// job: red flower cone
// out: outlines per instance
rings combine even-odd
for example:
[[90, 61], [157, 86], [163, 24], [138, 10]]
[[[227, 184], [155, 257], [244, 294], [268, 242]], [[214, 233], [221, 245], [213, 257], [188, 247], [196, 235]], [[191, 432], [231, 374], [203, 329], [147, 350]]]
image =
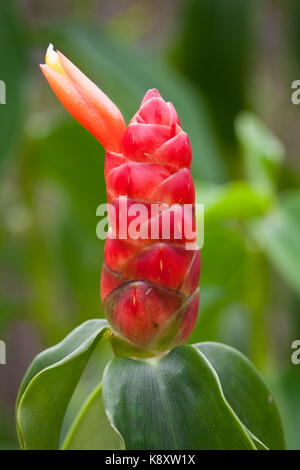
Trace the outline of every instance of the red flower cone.
[[[176, 112], [172, 104], [164, 101], [157, 90], [148, 90], [140, 107], [126, 129], [121, 113], [109, 99], [63, 55], [50, 48], [42, 70], [57, 96], [76, 119], [94, 134], [106, 149], [105, 176], [109, 209], [110, 224], [105, 246], [105, 259], [101, 280], [101, 296], [105, 313], [113, 331], [113, 342], [117, 351], [128, 349], [135, 350], [135, 354], [150, 355], [166, 351], [188, 339], [196, 321], [199, 302], [200, 251], [196, 245], [194, 204], [195, 200], [195, 191], [190, 169], [192, 156], [188, 136], [182, 129]], [[189, 226], [188, 236], [185, 229]]]

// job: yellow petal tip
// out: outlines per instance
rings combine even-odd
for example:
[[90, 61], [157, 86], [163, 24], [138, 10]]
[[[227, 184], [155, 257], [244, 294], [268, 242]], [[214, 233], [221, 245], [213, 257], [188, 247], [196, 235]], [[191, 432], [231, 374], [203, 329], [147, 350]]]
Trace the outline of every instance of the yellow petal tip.
[[54, 49], [52, 44], [50, 43], [47, 50], [46, 54], [45, 61], [47, 65], [61, 74], [63, 74], [64, 76], [65, 73], [60, 63], [59, 57], [57, 53]]

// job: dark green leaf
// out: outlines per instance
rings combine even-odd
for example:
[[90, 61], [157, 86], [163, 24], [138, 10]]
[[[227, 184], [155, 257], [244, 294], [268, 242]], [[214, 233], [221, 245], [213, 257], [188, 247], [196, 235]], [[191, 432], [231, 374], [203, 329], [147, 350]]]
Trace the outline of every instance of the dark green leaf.
[[203, 353], [217, 373], [226, 399], [239, 418], [248, 429], [270, 449], [282, 449], [285, 447], [282, 427], [280, 418], [277, 407], [272, 396], [267, 387], [254, 367], [247, 358], [236, 350], [223, 344], [207, 342], [197, 344], [196, 347]]
[[224, 398], [217, 375], [203, 354], [196, 347], [183, 345], [174, 349], [164, 357], [147, 360], [136, 360], [128, 358], [117, 358], [110, 362], [105, 371], [103, 379], [103, 398], [107, 413], [111, 422], [123, 438], [127, 449], [251, 449], [255, 448], [246, 430]]

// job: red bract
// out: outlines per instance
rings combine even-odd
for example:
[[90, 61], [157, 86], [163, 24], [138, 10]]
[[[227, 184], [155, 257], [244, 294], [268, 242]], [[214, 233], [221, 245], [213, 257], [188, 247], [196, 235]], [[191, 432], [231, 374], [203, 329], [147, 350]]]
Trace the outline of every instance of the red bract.
[[[70, 112], [99, 139], [106, 149], [105, 175], [108, 201], [112, 206], [109, 214], [111, 224], [105, 246], [105, 259], [101, 280], [101, 295], [105, 313], [112, 328], [114, 337], [125, 344], [153, 353], [162, 352], [186, 341], [195, 325], [199, 302], [200, 253], [196, 245], [191, 249], [187, 249], [186, 242], [193, 243], [196, 239], [186, 239], [184, 235], [179, 239], [174, 233], [178, 225], [183, 229], [187, 224], [184, 203], [192, 206], [192, 227], [195, 232], [195, 216], [194, 212], [195, 192], [190, 169], [192, 156], [190, 143], [187, 134], [183, 132], [176, 112], [172, 104], [164, 101], [157, 90], [148, 90], [139, 109], [126, 129], [121, 113], [105, 95], [62, 55], [58, 55], [51, 49], [51, 58], [43, 70], [52, 88]], [[130, 223], [134, 218], [130, 212], [136, 202], [144, 205], [148, 217], [138, 229], [144, 235], [137, 237], [130, 234]], [[170, 222], [170, 232], [168, 237], [162, 228], [166, 216]], [[156, 215], [151, 212], [152, 205], [166, 204]], [[121, 236], [120, 220], [126, 220], [126, 234]], [[155, 221], [158, 227], [154, 238], [150, 228]], [[113, 213], [117, 215], [116, 220], [112, 221]]]

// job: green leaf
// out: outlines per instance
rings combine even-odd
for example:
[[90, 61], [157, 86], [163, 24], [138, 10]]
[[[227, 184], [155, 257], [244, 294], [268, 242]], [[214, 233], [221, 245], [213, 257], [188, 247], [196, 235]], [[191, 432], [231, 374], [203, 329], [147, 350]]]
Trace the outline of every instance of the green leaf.
[[[248, 253], [245, 238], [234, 228], [219, 224], [213, 225], [206, 225], [205, 232], [204, 246], [201, 252], [201, 262], [205, 267], [201, 274], [201, 286], [216, 286], [226, 295], [227, 299], [239, 299], [243, 293], [244, 280], [245, 272], [247, 268]], [[230, 265], [230, 277], [228, 274], [228, 268]]]
[[252, 231], [255, 238], [268, 257], [275, 268], [284, 278], [295, 291], [300, 295], [300, 253], [299, 249], [300, 231], [300, 193], [297, 191], [281, 198], [280, 205], [264, 217], [256, 221], [252, 226]]
[[12, 146], [16, 144], [17, 133], [20, 128], [22, 98], [22, 94], [25, 78], [25, 58], [24, 41], [22, 35], [21, 23], [17, 17], [14, 5], [15, 2], [1, 2], [0, 25], [0, 60], [1, 66], [0, 81], [0, 140], [1, 144], [0, 155], [0, 165], [3, 166], [3, 161], [6, 157]]
[[64, 23], [45, 27], [36, 31], [32, 38], [34, 42], [42, 43], [46, 49], [49, 40], [63, 52], [95, 82], [113, 100], [123, 113], [127, 122], [136, 112], [147, 89], [157, 87], [165, 99], [173, 102], [178, 112], [184, 129], [188, 131], [194, 153], [193, 164], [195, 175], [206, 178], [211, 181], [219, 181], [225, 178], [226, 173], [206, 106], [204, 99], [200, 94], [196, 92], [192, 85], [172, 68], [145, 55], [144, 53], [117, 43], [102, 31], [77, 25], [68, 24]]
[[104, 373], [103, 382], [103, 397], [106, 411], [111, 422], [123, 438], [127, 449], [256, 449], [246, 430], [226, 401], [215, 371], [201, 351], [193, 346], [182, 345], [172, 350], [165, 357], [148, 360], [137, 360], [129, 358], [116, 358], [110, 362]]
[[64, 416], [69, 402], [77, 384], [92, 353], [100, 339], [110, 331], [105, 320], [96, 319], [85, 322], [70, 333], [67, 337], [54, 347], [44, 351], [36, 357], [26, 374], [21, 385], [17, 402], [17, 427], [21, 446], [25, 449], [58, 449], [60, 434]]
[[196, 202], [200, 204], [204, 204], [205, 218], [205, 224], [231, 218], [243, 220], [261, 216], [268, 210], [272, 202], [270, 194], [262, 189], [255, 189], [245, 181], [237, 181], [221, 185], [196, 185]]
[[247, 428], [252, 433], [270, 449], [283, 449], [285, 446], [282, 426], [281, 421], [277, 407], [267, 387], [254, 367], [248, 359], [236, 350], [223, 344], [207, 342], [195, 345], [205, 356], [218, 375], [226, 399], [241, 421]]
[[123, 444], [119, 435], [114, 431], [107, 418], [104, 407], [102, 397], [102, 384], [99, 384], [94, 390], [83, 405], [76, 418], [68, 434], [62, 447], [65, 450], [99, 450], [122, 449]]
[[235, 129], [242, 151], [246, 173], [249, 179], [255, 186], [259, 186], [269, 190], [273, 189], [277, 182], [279, 170], [285, 154], [284, 149], [280, 141], [274, 136], [260, 119], [255, 115], [249, 112], [243, 112], [237, 118], [235, 124]]

